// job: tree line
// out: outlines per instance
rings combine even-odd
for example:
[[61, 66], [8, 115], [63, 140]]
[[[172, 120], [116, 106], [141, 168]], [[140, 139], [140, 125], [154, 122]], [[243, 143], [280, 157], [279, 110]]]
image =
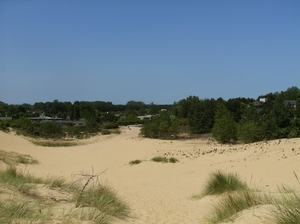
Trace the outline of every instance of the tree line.
[[[52, 117], [58, 117], [71, 120], [85, 120], [87, 132], [97, 132], [105, 125], [111, 124], [120, 125], [127, 125], [139, 123], [143, 125], [141, 132], [145, 137], [158, 138], [175, 138], [184, 133], [191, 135], [210, 133], [220, 142], [234, 142], [238, 140], [245, 142], [252, 142], [266, 139], [270, 139], [290, 137], [300, 137], [300, 92], [299, 88], [294, 86], [284, 91], [260, 95], [257, 99], [249, 98], [234, 98], [226, 100], [221, 98], [215, 99], [201, 99], [197, 96], [190, 96], [172, 104], [158, 105], [153, 103], [147, 104], [140, 101], [130, 101], [124, 105], [115, 105], [110, 102], [99, 101], [91, 102], [84, 101], [66, 102], [59, 102], [57, 99], [52, 102], [39, 102], [32, 105], [27, 104], [17, 105], [10, 105], [0, 101], [0, 116], [12, 116], [14, 120], [23, 119], [30, 117], [36, 117], [42, 114]], [[151, 120], [141, 120], [137, 117], [145, 114], [154, 115]]]

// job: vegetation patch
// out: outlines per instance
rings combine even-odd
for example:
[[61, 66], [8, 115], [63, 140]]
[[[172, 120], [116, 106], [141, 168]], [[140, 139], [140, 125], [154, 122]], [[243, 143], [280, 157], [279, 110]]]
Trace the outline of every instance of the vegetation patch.
[[38, 161], [34, 159], [29, 155], [17, 154], [19, 153], [13, 152], [8, 152], [0, 149], [0, 161], [2, 161], [6, 164], [10, 165], [23, 164], [37, 164], [38, 162]]
[[154, 157], [150, 160], [156, 162], [169, 163], [167, 162], [171, 163], [175, 163], [179, 162], [179, 160], [173, 157], [170, 158], [158, 156], [156, 157]]
[[[220, 198], [217, 203], [213, 207], [212, 212], [207, 216], [206, 221], [209, 223], [233, 222], [243, 210], [249, 209], [261, 205], [274, 205], [268, 210], [271, 215], [272, 223], [276, 223], [280, 224], [287, 223], [299, 223], [300, 217], [300, 193], [294, 189], [283, 185], [279, 189], [279, 194], [272, 195], [272, 193], [267, 194], [259, 191], [256, 191], [248, 187], [246, 183], [242, 182], [236, 174], [226, 174], [219, 171], [212, 173], [201, 196], [193, 196], [192, 199], [201, 199], [203, 195], [220, 195]], [[298, 181], [298, 176], [294, 173], [297, 179]], [[260, 217], [262, 220], [266, 217]]]
[[[0, 170], [0, 186], [1, 192], [0, 215], [0, 223], [50, 223], [54, 222], [71, 223], [82, 221], [92, 221], [95, 223], [109, 223], [112, 217], [122, 218], [129, 215], [130, 211], [129, 207], [126, 202], [119, 198], [116, 192], [110, 186], [99, 184], [93, 184], [93, 186], [87, 186], [91, 180], [99, 175], [93, 175], [83, 174], [83, 176], [89, 178], [83, 188], [80, 183], [68, 183], [63, 177], [52, 177], [42, 178], [33, 176], [28, 173], [18, 172], [15, 165], [19, 163], [18, 158], [19, 154], [4, 154], [2, 151], [1, 158], [5, 160], [8, 168]], [[17, 158], [12, 158], [14, 156]]]
[[269, 204], [271, 199], [267, 196], [263, 194], [259, 194], [259, 193], [248, 190], [240, 190], [238, 191], [230, 192], [230, 193], [223, 195], [220, 201], [215, 205], [214, 204], [212, 215], [207, 219], [211, 223], [217, 223], [229, 221], [234, 221], [235, 218], [238, 213], [246, 209], [248, 209], [252, 207], [260, 205]]
[[130, 161], [129, 164], [132, 165], [140, 164], [142, 161], [143, 160], [132, 160], [134, 161]]
[[129, 210], [129, 208], [127, 204], [117, 196], [116, 192], [111, 188], [107, 186], [101, 185], [98, 186], [89, 188], [85, 191], [74, 196], [74, 200], [76, 205], [76, 207], [85, 206], [92, 207], [98, 210], [102, 213], [107, 215], [116, 217], [121, 218], [128, 216]]
[[229, 173], [228, 174], [219, 170], [217, 171], [212, 173], [207, 181], [207, 182], [202, 193], [203, 196], [210, 195], [216, 195], [221, 194], [226, 192], [230, 192], [240, 190], [247, 190], [248, 188], [247, 184], [241, 180], [237, 174]]
[[59, 141], [55, 140], [34, 140], [36, 141], [32, 141], [32, 143], [39, 146], [48, 147], [66, 147], [75, 146], [78, 144], [75, 142], [67, 141], [57, 140]]

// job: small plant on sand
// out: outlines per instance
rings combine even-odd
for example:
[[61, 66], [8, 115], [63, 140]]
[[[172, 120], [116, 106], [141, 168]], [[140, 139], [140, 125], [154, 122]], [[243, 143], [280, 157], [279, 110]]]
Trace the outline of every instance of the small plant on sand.
[[175, 163], [179, 162], [179, 160], [173, 157], [169, 158], [159, 156], [155, 157], [154, 157], [150, 160], [156, 162], [169, 163], [167, 162], [171, 163]]
[[129, 164], [132, 165], [140, 164], [142, 161], [140, 160], [132, 160], [134, 161], [130, 161]]
[[158, 157], [154, 157], [150, 160], [152, 161], [157, 162], [167, 163], [168, 161], [169, 160], [165, 157], [157, 156]]
[[221, 172], [223, 171], [218, 170], [210, 175], [210, 177], [208, 180], [202, 193], [203, 196], [210, 195], [222, 194], [222, 193], [235, 191], [240, 190], [247, 190], [248, 188], [247, 184], [240, 180], [239, 176], [237, 174], [229, 173], [228, 174]]
[[175, 163], [179, 162], [179, 160], [173, 157], [171, 157], [171, 159], [170, 157], [168, 161], [171, 163]]

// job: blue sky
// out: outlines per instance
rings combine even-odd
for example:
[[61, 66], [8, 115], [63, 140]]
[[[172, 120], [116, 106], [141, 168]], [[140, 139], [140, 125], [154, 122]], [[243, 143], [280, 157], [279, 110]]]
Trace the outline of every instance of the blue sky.
[[107, 101], [117, 104], [125, 104], [131, 100], [142, 101], [146, 103], [170, 104], [190, 96], [197, 96], [202, 99], [221, 97], [225, 99], [240, 97], [256, 98], [260, 95], [272, 92], [283, 91], [292, 86], [300, 87], [300, 1], [225, 0], [221, 1], [161, 0], [144, 1], [130, 0], [111, 1], [81, 0], [33, 1], [1, 0], [0, 5], [0, 101], [12, 104], [43, 102], [57, 100], [62, 101]]

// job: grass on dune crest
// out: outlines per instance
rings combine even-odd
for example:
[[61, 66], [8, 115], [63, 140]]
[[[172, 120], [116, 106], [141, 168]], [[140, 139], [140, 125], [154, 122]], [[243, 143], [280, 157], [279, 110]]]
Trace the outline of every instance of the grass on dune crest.
[[87, 190], [82, 193], [78, 194], [75, 195], [73, 200], [75, 201], [76, 207], [82, 206], [86, 206], [95, 208], [104, 214], [120, 218], [127, 216], [129, 212], [129, 208], [127, 204], [122, 200], [118, 198], [116, 192], [111, 188], [107, 186], [103, 185], [98, 185], [100, 186], [88, 188]]
[[[268, 194], [251, 189], [246, 183], [241, 181], [239, 177], [235, 174], [227, 174], [219, 171], [212, 173], [206, 184], [201, 196], [212, 195], [220, 195], [218, 202], [214, 205], [211, 214], [207, 215], [206, 221], [209, 223], [233, 222], [241, 211], [261, 205], [273, 205], [271, 210], [266, 211], [271, 214], [272, 223], [283, 224], [300, 224], [300, 192], [284, 185], [278, 187], [280, 196], [276, 195]], [[294, 171], [295, 176], [300, 184], [299, 179]]]
[[[95, 223], [109, 223], [113, 217], [123, 218], [130, 215], [130, 209], [126, 202], [122, 200], [112, 188], [106, 185], [100, 184], [92, 186], [87, 186], [88, 182], [82, 187], [79, 182], [71, 183], [67, 182], [63, 177], [50, 177], [42, 178], [34, 176], [28, 173], [18, 171], [17, 166], [20, 162], [17, 158], [12, 158], [14, 156], [19, 158], [20, 154], [1, 153], [1, 160], [7, 164], [6, 168], [0, 170], [0, 223], [50, 223], [58, 221], [64, 223], [77, 223], [80, 221], [91, 221]], [[61, 192], [67, 192], [68, 197], [63, 199], [64, 204], [51, 196], [47, 197], [38, 193], [41, 188], [51, 189], [59, 194]]]
[[247, 190], [248, 188], [247, 184], [241, 180], [239, 176], [237, 174], [229, 173], [225, 173], [219, 170], [215, 172], [211, 173], [209, 178], [207, 181], [203, 191], [202, 192], [202, 196], [211, 195], [217, 195], [222, 194], [226, 192], [230, 192], [240, 190]]
[[237, 191], [234, 191], [227, 194], [223, 195], [218, 203], [213, 206], [212, 216], [211, 214], [208, 219], [209, 223], [217, 223], [225, 221], [234, 221], [235, 218], [238, 213], [246, 209], [247, 209], [251, 208], [255, 206], [262, 205], [270, 203], [270, 199], [267, 195], [248, 190], [241, 190]]
[[[300, 192], [296, 190], [285, 185], [280, 186], [282, 187], [278, 187], [278, 189], [281, 195], [281, 199], [274, 199], [274, 202], [276, 209], [273, 209], [271, 212], [274, 218], [274, 222], [278, 224], [284, 224], [282, 223], [292, 224], [296, 224], [300, 223]], [[300, 182], [298, 177], [296, 173], [294, 171], [294, 175], [297, 180], [300, 186]]]
[[0, 161], [1, 161], [6, 164], [12, 165], [21, 164], [38, 164], [38, 161], [34, 159], [29, 155], [17, 154], [19, 153], [12, 152], [8, 152], [0, 149]]

